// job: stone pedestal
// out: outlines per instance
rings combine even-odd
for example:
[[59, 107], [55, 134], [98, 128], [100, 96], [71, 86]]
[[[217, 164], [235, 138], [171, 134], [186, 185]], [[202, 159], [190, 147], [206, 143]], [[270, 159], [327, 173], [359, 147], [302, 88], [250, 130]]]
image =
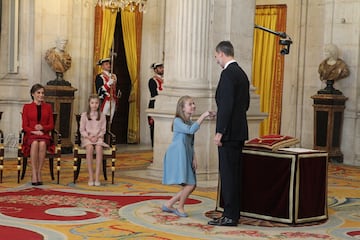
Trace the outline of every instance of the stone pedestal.
[[340, 149], [341, 144], [341, 140], [343, 120], [345, 106], [345, 102], [348, 98], [342, 95], [330, 94], [318, 94], [311, 97], [315, 103], [313, 104], [314, 110], [314, 149], [326, 151], [328, 152], [329, 160], [337, 162], [343, 162], [343, 155]]
[[45, 102], [52, 104], [53, 111], [58, 114], [58, 118], [55, 125], [55, 129], [56, 129], [60, 132], [62, 140], [62, 153], [72, 153], [73, 144], [71, 140], [71, 134], [73, 114], [73, 108], [74, 94], [77, 89], [70, 86], [66, 86], [46, 85], [45, 88]]

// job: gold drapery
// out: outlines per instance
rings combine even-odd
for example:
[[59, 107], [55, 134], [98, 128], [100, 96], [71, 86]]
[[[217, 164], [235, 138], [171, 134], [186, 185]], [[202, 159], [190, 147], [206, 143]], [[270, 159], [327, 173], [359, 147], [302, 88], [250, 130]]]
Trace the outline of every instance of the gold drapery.
[[[102, 32], [103, 14], [102, 7], [98, 5], [96, 5], [95, 10], [95, 17], [94, 36], [94, 49], [93, 68], [93, 84], [95, 81], [96, 76], [99, 72], [99, 68], [100, 69], [97, 65], [98, 60], [100, 59], [101, 53], [101, 42]], [[93, 90], [94, 94], [96, 92], [95, 85], [94, 83], [93, 85]]]
[[[131, 81], [131, 90], [129, 98], [129, 110], [128, 133], [128, 143], [140, 143], [139, 122], [139, 111], [140, 107], [139, 94], [139, 80], [140, 64], [141, 42], [142, 20], [142, 14], [137, 11], [131, 12], [127, 9], [121, 12], [121, 20], [123, 34], [123, 38], [125, 50], [126, 60]], [[96, 65], [97, 61], [102, 58], [109, 57], [113, 43], [116, 23], [117, 11], [113, 11], [96, 5], [95, 12], [95, 26], [94, 31], [95, 35], [94, 44], [94, 81], [97, 74], [101, 72], [101, 68]]]
[[[98, 60], [104, 58], [111, 57], [111, 50], [114, 39], [114, 35], [117, 13], [117, 11], [113, 12], [109, 9], [103, 8], [96, 4], [95, 10], [95, 14], [94, 43], [94, 56], [93, 63], [94, 61], [93, 79], [93, 83], [95, 82], [95, 78], [97, 74], [101, 72], [101, 67], [97, 65]], [[93, 89], [95, 93], [95, 84], [93, 84]]]
[[105, 8], [103, 11], [103, 15], [102, 32], [101, 40], [100, 55], [100, 59], [104, 58], [111, 57], [111, 51], [114, 39], [114, 35], [115, 27], [116, 23], [117, 11], [113, 11], [110, 9]]
[[[261, 136], [269, 134], [280, 134], [281, 118], [282, 96], [284, 57], [280, 54], [279, 37], [259, 29], [254, 29], [254, 35], [253, 58], [252, 79], [252, 83], [256, 88], [256, 93], [260, 95], [260, 107], [262, 112], [268, 113], [268, 117], [260, 124], [259, 135]], [[279, 32], [285, 32], [286, 20], [286, 5], [266, 5], [262, 6], [257, 6], [255, 16], [255, 24]]]
[[131, 90], [129, 98], [129, 109], [128, 126], [128, 130], [127, 143], [139, 143], [140, 139], [139, 134], [139, 108], [139, 83], [140, 49], [141, 41], [140, 43], [141, 35], [140, 37], [141, 29], [141, 20], [142, 16], [140, 13], [127, 11], [122, 11], [121, 16], [123, 35], [127, 66], [131, 81]]

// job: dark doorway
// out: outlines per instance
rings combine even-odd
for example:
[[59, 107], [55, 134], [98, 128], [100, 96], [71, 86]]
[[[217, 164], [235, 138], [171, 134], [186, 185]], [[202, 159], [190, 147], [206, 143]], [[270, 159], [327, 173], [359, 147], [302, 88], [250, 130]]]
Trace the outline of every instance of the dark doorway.
[[117, 142], [119, 144], [127, 144], [128, 119], [129, 109], [129, 104], [128, 99], [130, 94], [131, 88], [131, 82], [129, 74], [126, 60], [122, 29], [121, 20], [121, 14], [118, 12], [117, 16], [114, 37], [114, 52], [117, 54], [114, 57], [113, 70], [117, 77], [117, 90], [121, 90], [122, 94], [119, 100], [113, 119], [112, 123], [111, 130], [116, 136]]

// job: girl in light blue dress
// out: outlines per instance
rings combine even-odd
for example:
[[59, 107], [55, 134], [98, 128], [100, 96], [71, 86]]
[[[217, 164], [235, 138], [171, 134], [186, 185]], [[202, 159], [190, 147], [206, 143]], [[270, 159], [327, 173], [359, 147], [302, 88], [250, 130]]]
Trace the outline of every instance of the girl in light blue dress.
[[[181, 217], [185, 217], [189, 216], [185, 213], [184, 206], [185, 202], [188, 197], [194, 190], [196, 186], [196, 177], [195, 172], [197, 165], [194, 153], [194, 134], [199, 129], [201, 124], [205, 118], [215, 116], [215, 112], [209, 111], [204, 112], [196, 121], [192, 121], [191, 118], [196, 108], [193, 99], [189, 96], [183, 96], [178, 100], [175, 117], [172, 127], [173, 135], [172, 142], [165, 153], [164, 160], [163, 184], [170, 185], [181, 185], [182, 189], [162, 206], [162, 210], [165, 212], [171, 212]], [[177, 201], [178, 203], [177, 209], [173, 206]]]

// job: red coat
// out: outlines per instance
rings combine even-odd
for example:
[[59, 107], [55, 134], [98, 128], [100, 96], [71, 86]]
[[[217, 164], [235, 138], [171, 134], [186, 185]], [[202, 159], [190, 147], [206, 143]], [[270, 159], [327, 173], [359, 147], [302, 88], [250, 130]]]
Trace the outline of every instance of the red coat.
[[[25, 133], [24, 136], [22, 148], [23, 153], [26, 157], [30, 155], [30, 145], [34, 139], [42, 139], [47, 142], [47, 149], [50, 153], [54, 153], [55, 149], [55, 145], [50, 134], [50, 133], [54, 128], [53, 113], [51, 104], [45, 103], [41, 103], [41, 118], [39, 123], [37, 117], [37, 106], [34, 102], [24, 105], [22, 113], [22, 128]], [[40, 123], [43, 127], [44, 135], [38, 136], [30, 133], [35, 130], [35, 125]]]

